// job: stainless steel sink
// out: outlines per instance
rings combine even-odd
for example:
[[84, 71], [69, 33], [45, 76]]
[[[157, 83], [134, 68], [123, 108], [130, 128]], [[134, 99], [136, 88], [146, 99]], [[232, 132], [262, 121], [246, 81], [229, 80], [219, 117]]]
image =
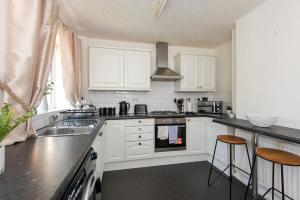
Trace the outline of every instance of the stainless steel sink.
[[38, 136], [67, 136], [78, 135], [91, 134], [93, 129], [94, 128], [82, 127], [69, 127], [71, 128], [65, 127], [50, 127], [48, 128], [47, 128], [38, 132]]

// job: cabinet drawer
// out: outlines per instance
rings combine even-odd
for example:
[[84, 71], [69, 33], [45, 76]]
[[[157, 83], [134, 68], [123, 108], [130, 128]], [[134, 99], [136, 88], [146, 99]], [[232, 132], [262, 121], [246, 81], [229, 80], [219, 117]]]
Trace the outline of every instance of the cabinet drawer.
[[144, 141], [130, 142], [126, 142], [125, 147], [126, 145], [126, 160], [132, 160], [139, 159], [152, 158], [154, 153], [154, 141], [152, 140], [148, 141]]
[[125, 120], [125, 126], [149, 126], [154, 125], [154, 119], [133, 119], [129, 120]]
[[153, 140], [154, 136], [154, 133], [144, 133], [142, 134], [127, 134], [125, 137], [125, 141], [136, 141], [149, 140]]
[[133, 126], [131, 127], [125, 127], [125, 133], [128, 134], [134, 134], [141, 133], [139, 134], [146, 133], [153, 133], [154, 131], [154, 126]]

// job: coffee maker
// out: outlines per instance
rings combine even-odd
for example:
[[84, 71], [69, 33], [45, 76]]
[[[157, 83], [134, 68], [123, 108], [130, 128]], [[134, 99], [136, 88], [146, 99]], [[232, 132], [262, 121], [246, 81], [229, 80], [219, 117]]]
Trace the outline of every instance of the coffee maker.
[[184, 113], [184, 99], [183, 98], [177, 99], [175, 97], [174, 102], [176, 103], [178, 110], [179, 113]]

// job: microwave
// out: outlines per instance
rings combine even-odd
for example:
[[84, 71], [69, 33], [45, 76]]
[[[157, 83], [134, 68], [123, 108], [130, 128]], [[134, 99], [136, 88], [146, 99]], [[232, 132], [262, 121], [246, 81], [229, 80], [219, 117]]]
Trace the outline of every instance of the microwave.
[[212, 113], [219, 114], [223, 113], [223, 102], [221, 101], [202, 101], [198, 100], [198, 112], [201, 113]]

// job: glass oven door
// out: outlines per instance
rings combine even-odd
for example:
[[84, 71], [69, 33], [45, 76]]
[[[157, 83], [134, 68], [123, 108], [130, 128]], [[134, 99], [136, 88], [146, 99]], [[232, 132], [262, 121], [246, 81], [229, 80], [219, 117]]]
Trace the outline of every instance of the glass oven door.
[[[173, 151], [184, 150], [186, 149], [186, 124], [184, 123], [179, 123], [177, 124], [156, 124], [155, 127], [155, 152]], [[167, 137], [161, 138], [163, 137], [159, 136], [159, 131], [162, 131], [160, 130], [168, 131], [168, 137]]]

